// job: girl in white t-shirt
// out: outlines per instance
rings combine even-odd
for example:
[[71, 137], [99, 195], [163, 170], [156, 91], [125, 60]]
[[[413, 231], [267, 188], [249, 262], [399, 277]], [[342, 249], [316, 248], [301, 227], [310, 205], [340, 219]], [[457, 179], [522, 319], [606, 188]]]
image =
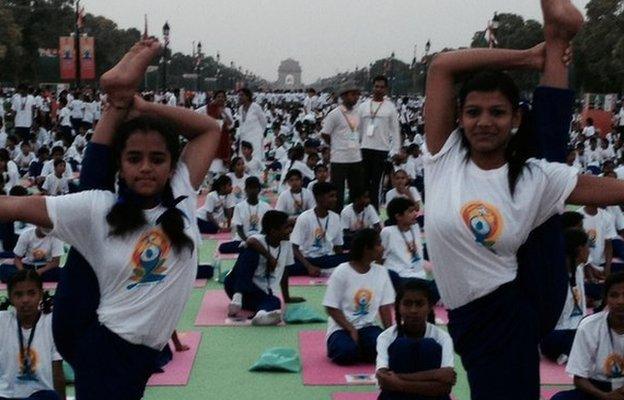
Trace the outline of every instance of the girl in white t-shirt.
[[245, 173], [245, 163], [242, 157], [236, 157], [232, 158], [231, 165], [231, 171], [226, 175], [231, 179], [232, 185], [232, 193], [235, 204], [242, 202], [245, 198], [245, 181], [249, 175]]
[[[577, 171], [565, 165], [531, 158], [531, 146], [541, 139], [555, 141], [552, 137], [563, 138], [568, 133], [574, 95], [568, 90], [567, 50], [570, 41], [583, 25], [583, 16], [569, 0], [542, 0], [546, 43], [527, 50], [483, 49], [441, 53], [432, 61], [427, 83], [425, 178], [428, 252], [435, 267], [433, 272], [444, 304], [449, 307], [449, 331], [467, 372], [473, 399], [537, 399], [539, 395], [539, 355], [537, 349], [540, 336], [559, 315], [545, 315], [541, 296], [554, 296], [541, 287], [541, 281], [525, 279], [530, 275], [547, 278], [546, 272], [518, 268], [518, 252], [533, 230], [563, 210], [566, 202], [574, 204], [604, 204], [621, 203], [624, 198], [624, 183], [618, 184], [601, 178], [577, 175]], [[519, 103], [519, 90], [508, 75], [490, 70], [521, 69], [543, 69], [541, 85], [534, 94], [534, 133], [523, 118]], [[455, 77], [474, 72], [461, 91], [458, 102], [453, 89]], [[564, 290], [556, 292], [566, 299]], [[454, 113], [459, 102], [459, 117]]]
[[574, 377], [575, 390], [561, 392], [552, 397], [552, 400], [588, 400], [619, 399], [624, 398], [624, 273], [616, 273], [609, 276], [605, 283], [605, 294], [606, 310], [587, 317], [581, 321], [577, 331], [567, 365], [566, 372]]
[[203, 206], [197, 210], [198, 216], [198, 225], [199, 229], [202, 234], [214, 234], [222, 230], [227, 230], [230, 228], [233, 209], [236, 204], [232, 192], [232, 182], [229, 176], [222, 175], [214, 181], [212, 185], [212, 190], [207, 196]]
[[379, 215], [375, 209], [370, 203], [370, 197], [368, 191], [364, 191], [359, 193], [355, 192], [349, 194], [353, 202], [345, 206], [340, 214], [341, 226], [343, 230], [343, 247], [349, 250], [351, 241], [354, 235], [359, 231], [366, 228], [372, 228], [380, 232], [381, 228]]
[[413, 186], [409, 185], [409, 176], [404, 170], [400, 169], [392, 172], [392, 179], [393, 189], [389, 190], [386, 194], [385, 202], [386, 206], [393, 199], [399, 197], [407, 198], [414, 202], [417, 208], [417, 211], [421, 210], [421, 196], [417, 189]]
[[[50, 305], [43, 302], [44, 295], [40, 276], [34, 270], [21, 270], [12, 277], [8, 284], [8, 303], [0, 305], [0, 368], [0, 399], [29, 399], [56, 400], [65, 399], [65, 382], [62, 364], [63, 360], [56, 350], [52, 334], [52, 317]], [[12, 309], [7, 310], [8, 305], [13, 305]]]
[[589, 236], [580, 228], [570, 228], [565, 231], [565, 242], [569, 281], [566, 299], [561, 315], [554, 330], [545, 336], [540, 343], [541, 353], [547, 358], [560, 364], [566, 362], [571, 350], [575, 334], [580, 322], [587, 314], [587, 305], [584, 286], [584, 268], [587, 263], [589, 252]]
[[381, 389], [380, 400], [427, 399], [448, 400], [452, 388], [456, 381], [456, 374], [454, 370], [454, 352], [452, 340], [448, 333], [432, 324], [428, 323], [427, 319], [433, 309], [434, 304], [427, 284], [420, 281], [410, 280], [398, 289], [395, 304], [395, 314], [396, 324], [387, 329], [378, 336], [377, 343], [376, 376]]
[[296, 169], [291, 169], [286, 174], [285, 180], [288, 184], [289, 188], [281, 192], [276, 203], [275, 209], [286, 213], [294, 220], [305, 211], [313, 208], [316, 204], [315, 200], [311, 192], [307, 189], [302, 187], [302, 175], [300, 171]]
[[[204, 178], [218, 145], [219, 126], [213, 119], [190, 111], [147, 102], [134, 94], [150, 62], [161, 49], [157, 41], [149, 39], [136, 44], [114, 68], [102, 76], [100, 84], [109, 96], [108, 108], [101, 119], [94, 136], [114, 138], [113, 155], [118, 171], [118, 195], [107, 191], [95, 190], [55, 197], [0, 198], [0, 221], [21, 220], [52, 230], [50, 234], [75, 247], [92, 266], [99, 285], [101, 296], [97, 313], [98, 319], [78, 334], [74, 364], [77, 398], [105, 399], [118, 397], [121, 392], [126, 399], [141, 399], [149, 376], [154, 372], [157, 358], [171, 336], [183, 311], [196, 276], [197, 254], [200, 238], [196, 223], [197, 190]], [[181, 150], [178, 131], [186, 137], [189, 143]]]
[[350, 365], [359, 362], [373, 363], [376, 357], [376, 339], [383, 330], [377, 325], [376, 316], [380, 316], [384, 329], [389, 328], [392, 324], [392, 311], [395, 295], [387, 270], [376, 263], [382, 257], [383, 249], [378, 232], [372, 229], [366, 229], [359, 232], [353, 239], [351, 253], [351, 261], [340, 264], [330, 276], [323, 303], [329, 316], [327, 332], [327, 353], [332, 362], [341, 365]]

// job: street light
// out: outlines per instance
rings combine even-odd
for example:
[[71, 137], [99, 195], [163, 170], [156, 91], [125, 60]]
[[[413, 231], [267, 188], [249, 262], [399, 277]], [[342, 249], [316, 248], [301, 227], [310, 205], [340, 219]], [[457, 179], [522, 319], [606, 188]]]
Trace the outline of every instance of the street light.
[[196, 90], [199, 91], [200, 89], [200, 74], [202, 58], [203, 57], [202, 52], [202, 46], [201, 42], [198, 42], [197, 47], [197, 53], [196, 58], [197, 56], [196, 63], [196, 69], [197, 79]]
[[166, 89], [167, 85], [167, 67], [168, 49], [169, 41], [170, 27], [168, 23], [169, 22], [165, 22], [162, 29], [164, 40], [164, 48], [162, 60], [163, 68], [163, 77], [162, 88], [163, 94]]

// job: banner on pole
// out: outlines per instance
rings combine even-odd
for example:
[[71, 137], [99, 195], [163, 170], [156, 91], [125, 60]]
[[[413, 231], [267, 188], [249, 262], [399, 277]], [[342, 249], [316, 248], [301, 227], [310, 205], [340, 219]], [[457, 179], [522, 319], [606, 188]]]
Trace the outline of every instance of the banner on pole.
[[80, 62], [81, 76], [81, 80], [94, 80], [96, 76], [95, 56], [94, 39], [93, 37], [84, 36], [80, 38], [81, 64]]
[[60, 37], [59, 42], [59, 51], [60, 73], [60, 78], [63, 80], [74, 80], [76, 77], [75, 42], [73, 37]]

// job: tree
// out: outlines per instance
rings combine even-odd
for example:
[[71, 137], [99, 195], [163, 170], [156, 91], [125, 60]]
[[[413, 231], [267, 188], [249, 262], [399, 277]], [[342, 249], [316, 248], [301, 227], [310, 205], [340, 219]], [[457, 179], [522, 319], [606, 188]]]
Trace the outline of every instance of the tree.
[[12, 76], [17, 69], [18, 65], [17, 61], [21, 54], [22, 50], [19, 44], [21, 41], [21, 30], [15, 21], [12, 13], [7, 6], [0, 4], [0, 82], [2, 77], [6, 77], [7, 79], [14, 80], [16, 76]]

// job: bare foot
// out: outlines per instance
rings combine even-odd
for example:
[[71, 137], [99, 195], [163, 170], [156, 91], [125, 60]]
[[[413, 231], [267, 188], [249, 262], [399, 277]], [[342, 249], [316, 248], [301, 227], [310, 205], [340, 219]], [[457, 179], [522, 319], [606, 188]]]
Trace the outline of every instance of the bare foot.
[[135, 44], [114, 67], [102, 75], [100, 81], [100, 85], [105, 92], [109, 94], [113, 94], [119, 92], [126, 94], [133, 93], [142, 81], [145, 72], [151, 61], [160, 51], [160, 43], [155, 39], [145, 39]]
[[580, 30], [583, 26], [584, 20], [582, 13], [572, 4], [571, 0], [541, 0], [541, 5], [544, 18], [544, 30], [546, 41], [550, 39], [570, 41]]

